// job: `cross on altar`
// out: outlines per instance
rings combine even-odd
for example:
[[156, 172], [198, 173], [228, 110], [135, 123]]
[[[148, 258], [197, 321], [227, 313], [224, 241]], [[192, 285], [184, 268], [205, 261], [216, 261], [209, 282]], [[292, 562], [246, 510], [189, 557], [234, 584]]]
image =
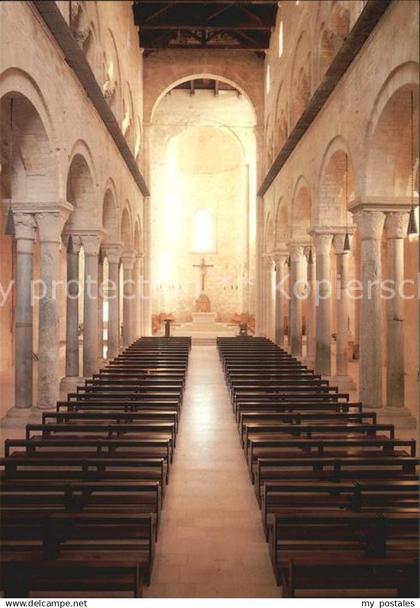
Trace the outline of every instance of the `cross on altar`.
[[205, 258], [202, 258], [201, 263], [202, 264], [197, 265], [193, 265], [193, 267], [196, 267], [200, 269], [201, 275], [202, 284], [201, 287], [202, 292], [204, 292], [205, 288], [205, 280], [207, 272], [207, 268], [214, 267], [214, 265], [209, 265], [205, 263]]

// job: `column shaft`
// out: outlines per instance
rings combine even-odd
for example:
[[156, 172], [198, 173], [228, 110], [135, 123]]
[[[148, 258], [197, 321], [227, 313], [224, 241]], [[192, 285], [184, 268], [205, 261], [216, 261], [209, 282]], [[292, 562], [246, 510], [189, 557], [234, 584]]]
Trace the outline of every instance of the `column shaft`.
[[315, 300], [316, 278], [316, 263], [313, 256], [312, 260], [308, 260], [307, 267], [308, 298], [307, 305], [307, 323], [306, 327], [307, 339], [307, 349], [306, 358], [309, 363], [314, 364], [316, 353], [316, 309]]
[[98, 305], [98, 357], [101, 361], [104, 357], [104, 320], [103, 307], [104, 301], [103, 292], [104, 270], [102, 255], [100, 253], [98, 261], [98, 297], [97, 301]]
[[290, 332], [290, 343], [292, 355], [302, 356], [302, 317], [303, 301], [306, 283], [305, 270], [304, 246], [291, 245], [291, 264], [290, 269], [291, 287]]
[[403, 408], [405, 383], [404, 372], [404, 301], [401, 290], [404, 279], [404, 241], [408, 220], [408, 213], [388, 213], [386, 220], [388, 277], [391, 281], [394, 292], [392, 298], [387, 301], [387, 396], [386, 403], [387, 407]]
[[31, 295], [33, 275], [33, 249], [35, 222], [32, 216], [28, 214], [14, 214], [16, 237], [16, 272], [15, 295], [16, 299], [15, 318], [15, 408], [31, 408], [33, 399], [32, 389], [33, 379], [33, 363], [32, 359], [33, 343], [33, 312]]
[[59, 397], [59, 371], [60, 349], [59, 320], [59, 307], [57, 287], [59, 279], [61, 234], [64, 223], [69, 213], [69, 209], [64, 207], [62, 211], [41, 212], [35, 214], [38, 227], [40, 246], [40, 275], [42, 292], [39, 304], [38, 392], [38, 409], [49, 409], [54, 408]]
[[276, 280], [275, 303], [275, 341], [277, 345], [284, 346], [284, 321], [285, 299], [285, 292], [286, 288], [284, 279], [285, 275], [285, 264], [287, 255], [279, 255], [276, 259]]
[[348, 280], [348, 272], [349, 252], [342, 252], [337, 254], [337, 296], [336, 315], [337, 321], [336, 336], [336, 376], [347, 376], [348, 372], [348, 329], [349, 308], [347, 288]]
[[383, 363], [382, 352], [382, 329], [381, 274], [381, 241], [385, 215], [379, 211], [361, 211], [356, 218], [359, 229], [361, 242], [360, 249], [362, 295], [360, 311], [360, 354], [359, 377], [359, 391], [360, 399], [367, 407], [382, 407], [382, 367]]
[[66, 377], [79, 377], [79, 251], [67, 251], [67, 297], [66, 308], [67, 312], [66, 321]]
[[84, 311], [83, 334], [83, 376], [90, 377], [97, 371], [98, 357], [98, 253], [99, 245], [96, 241], [96, 237], [93, 237], [93, 243], [87, 243], [85, 238], [83, 242], [85, 250], [85, 273], [84, 296]]
[[315, 371], [320, 374], [330, 376], [331, 374], [331, 295], [330, 272], [330, 252], [332, 240], [332, 235], [328, 234], [315, 234], [314, 239], [316, 254], [316, 338], [315, 365]]

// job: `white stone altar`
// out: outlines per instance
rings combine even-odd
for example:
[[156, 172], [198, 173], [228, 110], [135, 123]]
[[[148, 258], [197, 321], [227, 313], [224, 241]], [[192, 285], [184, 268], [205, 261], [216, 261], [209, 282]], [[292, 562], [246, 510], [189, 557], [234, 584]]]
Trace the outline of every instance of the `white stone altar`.
[[236, 325], [227, 323], [217, 322], [217, 313], [213, 312], [192, 312], [192, 321], [178, 324], [175, 322], [171, 328], [171, 334], [175, 336], [190, 336], [194, 343], [210, 343], [215, 342], [216, 337], [227, 337], [237, 335], [239, 329]]
[[203, 329], [203, 326], [209, 326], [213, 327], [216, 322], [217, 314], [213, 312], [193, 312], [192, 315], [192, 322], [194, 326], [197, 325], [197, 328]]

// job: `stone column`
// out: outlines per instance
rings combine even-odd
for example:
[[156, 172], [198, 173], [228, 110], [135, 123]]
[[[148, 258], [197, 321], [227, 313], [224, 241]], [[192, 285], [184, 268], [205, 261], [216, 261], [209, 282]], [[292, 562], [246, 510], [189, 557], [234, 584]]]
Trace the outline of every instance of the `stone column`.
[[81, 236], [85, 255], [84, 299], [83, 343], [83, 374], [86, 378], [91, 377], [97, 371], [98, 361], [98, 260], [101, 238], [99, 234], [92, 233]]
[[104, 361], [104, 316], [103, 312], [104, 300], [104, 288], [103, 290], [104, 277], [103, 252], [101, 248], [99, 252], [98, 263], [98, 301], [97, 299], [98, 307], [98, 362], [100, 366]]
[[381, 287], [381, 241], [385, 218], [385, 214], [380, 211], [364, 210], [356, 214], [356, 220], [360, 235], [360, 253], [362, 293], [360, 312], [360, 342], [359, 387], [359, 397], [366, 407], [381, 408], [383, 403], [382, 392], [382, 326], [381, 322], [382, 316]]
[[74, 391], [76, 386], [84, 380], [80, 376], [79, 353], [79, 299], [80, 295], [79, 274], [79, 255], [81, 247], [81, 239], [76, 235], [70, 235], [68, 240], [67, 253], [67, 272], [66, 327], [66, 376], [61, 380], [60, 390], [65, 394]]
[[274, 338], [274, 320], [273, 311], [274, 307], [273, 296], [273, 261], [270, 255], [265, 258], [266, 291], [265, 289], [266, 321], [266, 337], [273, 341]]
[[386, 406], [392, 408], [403, 408], [404, 404], [404, 301], [401, 294], [401, 286], [404, 279], [404, 238], [407, 232], [408, 212], [394, 212], [387, 214], [385, 225], [387, 242], [387, 255], [388, 277], [392, 282], [394, 293], [393, 297], [387, 301], [387, 393]]
[[29, 416], [33, 403], [33, 363], [32, 359], [33, 343], [33, 318], [32, 295], [33, 265], [33, 248], [36, 225], [33, 215], [27, 213], [15, 212], [14, 217], [16, 248], [15, 295], [15, 406], [8, 411], [7, 416], [11, 418]]
[[134, 307], [134, 326], [135, 330], [133, 338], [136, 339], [142, 336], [142, 331], [143, 303], [142, 295], [143, 297], [142, 279], [143, 254], [138, 253], [135, 257], [133, 273], [134, 285], [135, 292]]
[[337, 274], [336, 289], [336, 380], [341, 390], [354, 390], [355, 386], [348, 374], [348, 347], [349, 325], [349, 298], [348, 291], [350, 251], [344, 251], [345, 234], [336, 234], [334, 238], [334, 245], [336, 253], [336, 270]]
[[275, 341], [277, 345], [284, 346], [284, 314], [286, 298], [286, 290], [287, 288], [285, 279], [286, 273], [286, 261], [288, 256], [287, 252], [275, 254], [276, 283], [275, 300]]
[[123, 345], [126, 347], [132, 343], [133, 339], [133, 301], [135, 296], [134, 291], [133, 271], [134, 265], [134, 252], [126, 252], [122, 254], [123, 274], [123, 282], [124, 286], [123, 293], [123, 326], [122, 335]]
[[41, 290], [39, 304], [39, 336], [38, 359], [38, 408], [42, 410], [54, 408], [59, 397], [59, 360], [60, 356], [59, 313], [58, 293], [57, 286], [59, 279], [61, 234], [65, 222], [70, 212], [71, 205], [67, 204], [56, 210], [35, 213], [40, 243], [40, 272]]
[[257, 296], [261, 303], [260, 308], [260, 317], [258, 325], [259, 329], [259, 335], [266, 337], [267, 335], [267, 258], [263, 255], [260, 259], [260, 292], [259, 297]]
[[316, 291], [315, 295], [316, 301], [316, 338], [315, 361], [315, 371], [321, 375], [331, 376], [331, 294], [330, 271], [330, 253], [332, 241], [332, 234], [324, 233], [314, 233], [313, 238], [316, 255]]
[[290, 330], [290, 354], [298, 356], [302, 356], [302, 306], [305, 295], [306, 287], [305, 265], [304, 246], [300, 244], [290, 243], [289, 246], [291, 265], [290, 266], [290, 275], [291, 281], [290, 288], [291, 302], [289, 326]]
[[316, 348], [316, 301], [315, 297], [316, 281], [316, 258], [311, 247], [307, 253], [307, 283], [308, 289], [307, 312], [306, 335], [307, 333], [307, 345], [306, 360], [311, 367], [315, 364]]
[[119, 312], [120, 302], [120, 283], [119, 279], [120, 265], [120, 261], [122, 248], [120, 244], [105, 244], [104, 249], [105, 255], [107, 256], [109, 273], [107, 290], [108, 308], [108, 344], [107, 359], [113, 359], [118, 355], [120, 343], [120, 316]]

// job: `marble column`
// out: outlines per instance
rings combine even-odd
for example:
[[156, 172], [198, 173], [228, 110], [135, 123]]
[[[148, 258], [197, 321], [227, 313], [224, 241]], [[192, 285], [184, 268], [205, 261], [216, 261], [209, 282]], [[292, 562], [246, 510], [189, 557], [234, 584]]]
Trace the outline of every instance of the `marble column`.
[[120, 343], [120, 283], [119, 279], [120, 269], [120, 261], [122, 248], [120, 244], [105, 244], [104, 251], [108, 261], [108, 268], [109, 270], [107, 295], [108, 305], [108, 344], [107, 359], [114, 359], [118, 355]]
[[32, 294], [33, 266], [33, 248], [36, 225], [33, 215], [26, 213], [15, 212], [14, 216], [16, 247], [15, 296], [15, 405], [7, 413], [7, 417], [23, 417], [29, 415], [33, 404], [33, 362], [32, 358], [33, 346], [33, 317]]
[[306, 360], [311, 367], [314, 366], [316, 353], [316, 300], [315, 296], [316, 284], [316, 258], [313, 251], [307, 251], [307, 284], [308, 288], [307, 311], [306, 331], [307, 337], [307, 345]]
[[129, 346], [133, 341], [133, 301], [135, 297], [133, 276], [134, 262], [134, 252], [124, 252], [121, 257], [123, 268], [123, 319], [122, 340], [125, 347]]
[[84, 297], [83, 343], [83, 374], [86, 378], [90, 377], [97, 371], [98, 363], [98, 259], [101, 239], [100, 235], [94, 233], [92, 234], [86, 234], [81, 237], [84, 250], [85, 258]]
[[59, 371], [60, 349], [58, 288], [59, 277], [61, 235], [64, 224], [70, 212], [71, 205], [67, 204], [56, 210], [35, 213], [40, 245], [40, 277], [41, 289], [39, 303], [39, 336], [38, 359], [38, 408], [42, 410], [54, 408], [59, 398]]
[[261, 302], [260, 310], [259, 335], [266, 337], [267, 335], [267, 264], [268, 266], [267, 258], [263, 255], [261, 258], [260, 286], [261, 292], [260, 298]]
[[266, 257], [266, 335], [270, 340], [274, 340], [274, 305], [273, 282], [273, 260], [271, 256]]
[[66, 361], [65, 365], [66, 375], [61, 381], [60, 390], [64, 393], [73, 392], [76, 386], [84, 380], [80, 376], [79, 353], [79, 300], [80, 296], [79, 273], [79, 255], [81, 247], [81, 239], [76, 235], [71, 235], [68, 240], [67, 251], [67, 282], [66, 315]]
[[104, 300], [104, 263], [103, 265], [104, 257], [102, 247], [99, 252], [98, 261], [98, 297], [97, 301], [98, 305], [98, 362], [100, 366], [104, 361], [104, 316], [103, 312]]
[[134, 324], [135, 332], [133, 338], [136, 339], [142, 336], [143, 297], [142, 278], [143, 273], [142, 269], [143, 265], [143, 254], [138, 253], [135, 257], [133, 273], [135, 295], [134, 304]]
[[386, 215], [385, 230], [387, 242], [387, 256], [388, 278], [392, 283], [394, 293], [392, 298], [387, 300], [387, 391], [386, 406], [392, 408], [403, 408], [404, 404], [404, 302], [401, 291], [401, 286], [404, 280], [404, 238], [407, 232], [408, 218], [408, 212], [394, 212]]
[[336, 273], [337, 277], [336, 286], [336, 380], [341, 390], [351, 390], [356, 388], [348, 374], [348, 348], [349, 326], [349, 296], [348, 291], [349, 271], [350, 251], [344, 251], [345, 234], [336, 234], [334, 238], [334, 244], [336, 255]]
[[290, 288], [291, 302], [289, 327], [290, 329], [290, 354], [297, 356], [302, 356], [302, 317], [303, 301], [306, 291], [306, 283], [304, 246], [300, 244], [290, 243], [289, 246], [291, 266], [290, 267], [290, 277], [291, 281]]
[[382, 278], [381, 265], [381, 242], [385, 218], [385, 214], [380, 211], [363, 210], [355, 215], [360, 237], [360, 254], [362, 293], [360, 312], [360, 338], [359, 393], [360, 400], [368, 407], [380, 408], [383, 404], [382, 389], [382, 367], [383, 363], [382, 350], [382, 316], [381, 283]]
[[316, 337], [315, 360], [315, 369], [316, 373], [328, 376], [331, 376], [331, 305], [330, 254], [333, 235], [326, 233], [314, 233], [313, 238], [316, 256], [316, 291], [315, 295], [316, 313]]
[[278, 346], [284, 346], [285, 339], [284, 324], [284, 315], [286, 299], [287, 287], [285, 279], [286, 275], [286, 264], [288, 253], [283, 253], [275, 254], [276, 283], [275, 300], [275, 341]]

